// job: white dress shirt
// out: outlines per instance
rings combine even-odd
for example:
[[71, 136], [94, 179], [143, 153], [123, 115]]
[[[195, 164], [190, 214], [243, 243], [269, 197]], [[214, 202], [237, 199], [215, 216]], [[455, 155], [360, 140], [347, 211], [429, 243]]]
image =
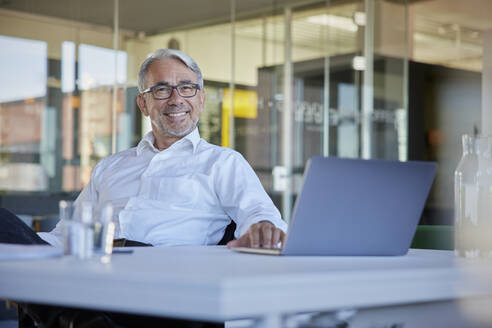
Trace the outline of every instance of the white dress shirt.
[[[160, 151], [154, 147], [154, 137], [151, 131], [135, 147], [102, 159], [95, 167], [89, 183], [82, 191], [75, 203], [77, 216], [84, 201], [89, 201], [99, 208], [109, 202], [113, 206], [116, 225], [116, 238], [124, 238], [154, 245], [214, 245], [220, 241], [231, 218], [237, 225], [235, 234], [236, 238], [245, 233], [251, 225], [263, 220], [269, 221], [285, 232], [288, 225], [282, 220], [279, 212], [263, 188], [257, 176], [242, 155], [231, 149], [213, 145], [200, 138], [198, 128], [194, 131], [173, 144], [167, 149]], [[61, 246], [61, 223], [60, 221], [51, 233], [39, 233], [40, 237], [55, 246]]]

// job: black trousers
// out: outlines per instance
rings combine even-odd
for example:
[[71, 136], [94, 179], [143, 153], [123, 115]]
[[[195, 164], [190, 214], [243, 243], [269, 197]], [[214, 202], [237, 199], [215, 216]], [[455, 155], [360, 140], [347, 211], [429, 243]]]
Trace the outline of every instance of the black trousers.
[[[145, 316], [133, 315], [122, 313], [85, 310], [55, 306], [51, 306], [28, 303], [19, 303], [19, 327], [25, 328], [38, 327], [44, 328], [67, 327], [84, 328], [93, 327], [97, 328], [118, 327], [163, 327], [206, 328], [213, 328], [224, 327], [223, 323], [202, 322]], [[6, 209], [0, 207], [0, 243], [23, 244], [49, 244], [39, 237], [36, 233], [14, 214]], [[136, 241], [124, 240], [119, 240], [120, 246], [153, 246]]]
[[19, 244], [49, 244], [39, 237], [36, 233], [14, 214], [8, 210], [4, 208], [0, 208], [0, 243]]

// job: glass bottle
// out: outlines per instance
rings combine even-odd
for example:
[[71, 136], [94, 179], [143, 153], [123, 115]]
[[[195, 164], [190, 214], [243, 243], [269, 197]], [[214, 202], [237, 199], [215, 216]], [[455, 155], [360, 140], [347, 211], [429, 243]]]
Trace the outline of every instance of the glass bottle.
[[476, 152], [476, 139], [469, 135], [462, 135], [462, 141], [463, 153], [455, 172], [455, 251], [456, 255], [465, 257], [472, 257], [476, 255], [476, 241], [473, 237], [477, 229], [478, 218], [477, 215], [477, 204], [476, 181], [478, 166], [478, 160]]
[[476, 175], [477, 203], [477, 230], [478, 256], [483, 257], [492, 257], [492, 137], [488, 136], [477, 138], [476, 146], [476, 150], [478, 162], [478, 167]]

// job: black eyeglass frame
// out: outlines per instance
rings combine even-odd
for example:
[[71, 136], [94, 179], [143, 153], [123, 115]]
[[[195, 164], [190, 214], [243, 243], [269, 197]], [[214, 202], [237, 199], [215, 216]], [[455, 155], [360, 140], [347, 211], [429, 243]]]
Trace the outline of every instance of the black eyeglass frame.
[[[154, 99], [159, 100], [165, 100], [171, 98], [172, 96], [173, 91], [176, 90], [177, 94], [181, 97], [186, 98], [191, 98], [197, 95], [198, 90], [201, 90], [200, 85], [196, 83], [184, 83], [172, 86], [174, 85], [161, 84], [157, 84], [142, 91], [141, 94], [145, 94], [146, 93], [151, 92]], [[158, 87], [167, 87], [171, 89], [171, 91], [169, 96], [164, 98], [155, 96], [154, 89]], [[194, 87], [195, 93], [192, 95], [187, 96], [181, 95], [178, 88], [184, 86], [188, 86], [186, 85], [192, 86]]]

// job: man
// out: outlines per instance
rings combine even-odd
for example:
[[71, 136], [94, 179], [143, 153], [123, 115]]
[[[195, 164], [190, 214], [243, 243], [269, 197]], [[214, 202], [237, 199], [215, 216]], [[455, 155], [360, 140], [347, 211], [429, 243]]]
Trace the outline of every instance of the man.
[[[83, 202], [91, 202], [97, 209], [109, 203], [113, 206], [116, 226], [116, 236], [141, 244], [158, 246], [163, 245], [214, 245], [218, 243], [231, 219], [237, 223], [236, 240], [229, 242], [228, 246], [264, 247], [269, 248], [282, 246], [284, 241], [286, 225], [250, 166], [240, 154], [230, 149], [211, 145], [199, 137], [197, 124], [205, 103], [202, 74], [196, 63], [188, 55], [176, 50], [161, 49], [145, 60], [140, 69], [138, 85], [140, 93], [137, 99], [138, 106], [144, 115], [150, 117], [152, 129], [136, 147], [108, 157], [99, 162], [94, 169], [90, 181], [77, 198], [75, 216], [80, 215]], [[139, 317], [115, 313], [103, 313], [29, 304], [22, 305], [24, 321], [33, 320], [46, 326], [63, 322], [67, 326], [90, 326], [113, 327], [122, 323], [126, 326], [207, 327], [217, 327], [213, 324], [167, 319]], [[63, 223], [59, 222], [52, 232], [35, 234], [11, 213], [4, 209], [0, 209], [0, 216], [4, 229], [0, 229], [0, 242], [31, 243], [48, 243], [61, 247], [61, 228]]]
[[[263, 247], [267, 248], [278, 247], [284, 242], [286, 225], [252, 169], [240, 154], [230, 149], [212, 145], [200, 138], [197, 125], [205, 103], [205, 93], [201, 71], [191, 57], [177, 50], [160, 49], [144, 61], [140, 68], [138, 80], [139, 93], [137, 103], [143, 114], [151, 119], [152, 129], [136, 147], [108, 157], [99, 162], [94, 169], [90, 181], [76, 201], [76, 215], [80, 212], [81, 204], [87, 200], [98, 208], [109, 202], [114, 207], [117, 237], [154, 245], [213, 245], [218, 243], [231, 219], [238, 225], [235, 234], [238, 239], [231, 242], [227, 246]], [[39, 233], [41, 238], [53, 245], [61, 245], [61, 221], [51, 233]]]

